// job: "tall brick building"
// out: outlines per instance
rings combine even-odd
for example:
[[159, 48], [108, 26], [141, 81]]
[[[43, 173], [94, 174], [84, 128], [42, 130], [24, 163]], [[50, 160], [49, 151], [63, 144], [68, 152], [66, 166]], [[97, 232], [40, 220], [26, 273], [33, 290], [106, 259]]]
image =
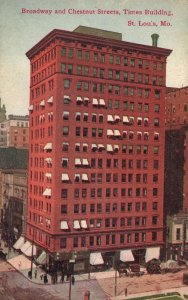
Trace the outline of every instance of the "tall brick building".
[[51, 263], [70, 259], [72, 252], [77, 251], [77, 262], [89, 263], [95, 264], [108, 256], [113, 257], [119, 250], [121, 261], [125, 250], [132, 250], [135, 259], [145, 255], [145, 250], [163, 246], [164, 130], [164, 104], [166, 77], [166, 60], [171, 50], [122, 41], [121, 34], [79, 26], [72, 32], [54, 29], [31, 49], [26, 54], [31, 64], [30, 105], [29, 180], [28, 201], [27, 238], [30, 242], [47, 253]]

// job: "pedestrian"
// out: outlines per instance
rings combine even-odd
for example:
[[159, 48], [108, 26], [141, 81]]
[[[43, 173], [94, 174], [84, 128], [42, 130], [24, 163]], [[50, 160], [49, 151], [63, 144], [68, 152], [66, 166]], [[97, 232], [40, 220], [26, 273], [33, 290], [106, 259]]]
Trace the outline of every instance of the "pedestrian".
[[35, 280], [37, 277], [37, 269], [35, 269], [35, 274], [34, 272], [35, 276]]
[[43, 274], [41, 274], [40, 277], [41, 280], [43, 280]]

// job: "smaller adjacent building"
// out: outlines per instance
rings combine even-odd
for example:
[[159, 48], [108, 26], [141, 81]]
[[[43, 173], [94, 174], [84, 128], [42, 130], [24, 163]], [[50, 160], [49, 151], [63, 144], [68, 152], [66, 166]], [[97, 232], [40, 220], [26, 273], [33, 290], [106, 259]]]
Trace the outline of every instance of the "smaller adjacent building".
[[9, 115], [7, 120], [4, 120], [0, 125], [0, 137], [1, 135], [0, 142], [0, 146], [3, 147], [9, 147], [24, 148], [28, 148], [29, 130], [29, 115], [23, 116]]
[[183, 259], [181, 258], [188, 260], [188, 216], [187, 212], [183, 212], [175, 215], [169, 216], [167, 216], [167, 229], [168, 227], [166, 244], [167, 252], [167, 259], [171, 259], [176, 260]]

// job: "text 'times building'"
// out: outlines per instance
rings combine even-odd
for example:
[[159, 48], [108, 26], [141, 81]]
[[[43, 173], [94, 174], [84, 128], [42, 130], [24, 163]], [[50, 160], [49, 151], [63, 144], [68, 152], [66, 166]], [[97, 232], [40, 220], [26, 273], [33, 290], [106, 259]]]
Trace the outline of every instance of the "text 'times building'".
[[132, 250], [136, 259], [149, 248], [163, 246], [163, 193], [164, 171], [164, 108], [166, 60], [171, 50], [158, 48], [154, 40], [154, 46], [149, 46], [121, 41], [121, 34], [80, 26], [72, 32], [61, 30], [53, 30], [31, 49], [27, 53], [31, 66], [30, 109], [29, 179], [28, 204], [27, 239], [46, 252], [51, 260], [68, 260], [71, 256], [72, 251], [77, 251], [77, 261], [90, 259], [90, 264], [95, 264], [96, 253], [104, 259], [122, 250]]

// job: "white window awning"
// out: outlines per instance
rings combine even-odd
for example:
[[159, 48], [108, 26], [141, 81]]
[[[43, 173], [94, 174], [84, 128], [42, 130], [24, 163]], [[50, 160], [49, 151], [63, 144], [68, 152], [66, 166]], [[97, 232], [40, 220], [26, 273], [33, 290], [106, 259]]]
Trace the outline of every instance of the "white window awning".
[[119, 145], [114, 145], [114, 150], [119, 150]]
[[82, 97], [78, 96], [77, 98], [77, 102], [82, 102], [82, 100], [83, 102]]
[[13, 248], [17, 250], [21, 249], [25, 242], [24, 240], [25, 240], [23, 236], [20, 236], [18, 240], [17, 240], [13, 246]]
[[65, 221], [61, 221], [60, 225], [60, 229], [66, 230], [69, 229], [67, 221], [63, 220]]
[[65, 116], [69, 116], [69, 112], [68, 111], [64, 111], [63, 114], [63, 118]]
[[84, 158], [82, 160], [82, 165], [86, 166], [90, 166], [89, 165], [88, 159]]
[[70, 96], [66, 95], [64, 95], [64, 99], [66, 99], [70, 100]]
[[45, 161], [48, 163], [52, 163], [52, 158], [48, 157], [49, 158], [45, 158]]
[[45, 173], [45, 176], [50, 179], [52, 178], [52, 174], [50, 173]]
[[88, 147], [88, 144], [87, 143], [83, 143], [83, 147]]
[[138, 117], [137, 119], [138, 121], [142, 121], [142, 117]]
[[52, 96], [46, 101], [51, 104], [52, 102], [53, 104], [53, 96]]
[[135, 260], [131, 250], [129, 249], [127, 250], [121, 250], [120, 253], [120, 260], [123, 262], [130, 262]]
[[74, 220], [73, 225], [74, 229], [80, 229], [80, 224], [78, 220]]
[[69, 181], [69, 175], [65, 173], [63, 173], [62, 176], [61, 180], [62, 178], [62, 181]]
[[52, 143], [48, 143], [44, 146], [44, 150], [52, 150]]
[[43, 193], [43, 196], [51, 196], [51, 189], [50, 188], [46, 188]]
[[75, 158], [75, 164], [76, 166], [80, 166], [81, 164], [81, 159], [79, 158]]
[[154, 132], [154, 136], [159, 136], [159, 133], [158, 132]]
[[123, 116], [123, 123], [129, 123], [129, 120], [127, 116]]
[[92, 99], [92, 104], [94, 105], [98, 105], [98, 100], [95, 98]]
[[87, 102], [89, 101], [89, 98], [88, 97], [84, 97], [84, 101]]
[[44, 107], [45, 105], [45, 100], [43, 100], [40, 102], [40, 106]]
[[87, 225], [86, 220], [81, 220], [81, 228], [86, 229], [87, 229], [88, 226]]
[[105, 149], [105, 146], [102, 144], [98, 144], [98, 149]]
[[83, 175], [82, 173], [82, 181], [89, 181], [88, 176], [88, 175], [84, 173]]
[[47, 255], [45, 251], [41, 251], [43, 252], [37, 257], [36, 262], [41, 265], [45, 264], [47, 259]]
[[84, 113], [83, 115], [87, 117], [88, 115], [88, 113]]
[[113, 122], [114, 120], [112, 115], [107, 115], [107, 122]]
[[81, 116], [81, 113], [80, 112], [76, 112], [75, 117], [78, 118], [76, 117]]
[[149, 261], [153, 259], [159, 259], [160, 253], [160, 247], [150, 247], [152, 248], [148, 248], [146, 249], [145, 260], [146, 263]]
[[109, 129], [107, 129], [107, 136], [114, 136], [113, 130]]
[[116, 129], [115, 131], [114, 129], [114, 136], [117, 136], [115, 137], [119, 136], [118, 137], [121, 136], [120, 131]]
[[104, 261], [100, 252], [94, 252], [96, 253], [91, 253], [90, 256], [90, 264], [93, 265], [99, 265], [104, 264]]
[[149, 132], [144, 132], [144, 136], [145, 135], [149, 136]]
[[96, 144], [92, 144], [92, 149], [97, 149], [97, 145]]
[[99, 105], [104, 106], [106, 105], [104, 99], [99, 99]]
[[149, 121], [149, 118], [144, 118], [144, 121]]
[[137, 133], [138, 135], [142, 135], [142, 132], [138, 131]]
[[33, 111], [34, 107], [35, 106], [31, 105], [29, 107], [29, 111]]
[[113, 152], [113, 148], [111, 144], [107, 144], [107, 151], [109, 152]]
[[120, 116], [116, 115], [115, 115], [114, 119], [116, 120], [114, 121], [120, 121]]

